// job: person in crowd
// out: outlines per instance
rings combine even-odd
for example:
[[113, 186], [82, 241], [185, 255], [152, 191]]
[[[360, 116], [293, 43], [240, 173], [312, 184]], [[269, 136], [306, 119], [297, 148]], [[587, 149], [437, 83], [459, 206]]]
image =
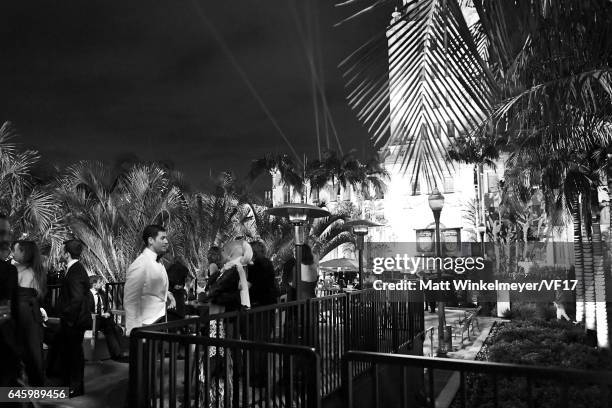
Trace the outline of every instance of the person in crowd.
[[283, 267], [283, 281], [287, 287], [288, 301], [303, 299], [314, 298], [316, 295], [316, 287], [318, 279], [318, 261], [313, 253], [311, 247], [307, 244], [302, 245], [302, 257], [300, 265], [300, 294], [297, 293], [296, 286], [293, 280], [294, 273], [296, 266], [296, 262], [295, 258], [288, 260]]
[[[14, 265], [4, 259], [0, 259], [0, 367], [0, 387], [5, 387], [16, 386], [19, 373], [19, 350], [17, 346], [16, 334], [17, 300], [18, 272]], [[8, 219], [5, 214], [0, 214], [0, 241], [7, 244], [10, 249], [8, 242], [10, 238], [10, 224]]]
[[[253, 256], [253, 251], [248, 242], [241, 240], [227, 242], [221, 253], [223, 266], [212, 274], [209, 279], [206, 291], [206, 299], [209, 303], [209, 313], [212, 315], [251, 307], [245, 268], [250, 262]], [[208, 391], [210, 406], [223, 407], [226, 398], [231, 401], [233, 388], [231, 382], [226, 384], [225, 378], [232, 378], [233, 366], [231, 358], [225, 359], [225, 349], [210, 347], [208, 355], [209, 362], [207, 365], [204, 356], [200, 361], [200, 378], [205, 377], [213, 378], [206, 389], [206, 381], [200, 381], [201, 395], [201, 405], [203, 406], [204, 395]], [[223, 320], [212, 319], [209, 324], [209, 335], [213, 338], [226, 338], [226, 328]]]
[[[431, 289], [426, 289], [425, 291], [424, 289], [425, 306], [425, 310], [435, 314], [436, 311], [436, 302], [435, 291]], [[422, 277], [424, 281], [430, 280], [430, 279], [426, 277]]]
[[244, 267], [251, 261], [253, 252], [251, 246], [244, 241], [231, 241], [225, 245], [222, 251], [222, 267], [211, 275], [208, 282], [206, 293], [206, 297], [210, 304], [210, 314], [221, 313], [231, 311], [238, 310], [242, 307], [251, 308], [250, 298], [248, 295], [248, 283]]
[[210, 277], [219, 271], [223, 264], [223, 260], [222, 251], [220, 247], [216, 246], [211, 246], [207, 254], [208, 265], [204, 280], [205, 280], [205, 285], [204, 283], [205, 290], [197, 295], [200, 302], [207, 301], [207, 297], [206, 290], [208, 288]]
[[248, 267], [248, 281], [251, 286], [249, 290], [250, 299], [251, 303], [251, 307], [263, 306], [276, 303], [278, 295], [273, 264], [267, 256], [266, 248], [263, 242], [259, 241], [255, 241], [250, 244], [253, 250], [253, 264]]
[[169, 244], [166, 229], [159, 225], [150, 225], [144, 228], [142, 237], [145, 248], [141, 254], [129, 267], [126, 274], [126, 280], [124, 290], [124, 307], [126, 315], [126, 327], [128, 335], [134, 327], [135, 328], [150, 324], [158, 323], [166, 320], [166, 308], [173, 309], [176, 305], [175, 300], [169, 289], [168, 276], [164, 266], [158, 260], [167, 252]]
[[44, 295], [46, 287], [46, 274], [43, 268], [38, 247], [34, 241], [19, 240], [15, 243], [13, 249], [13, 260], [18, 272], [17, 300], [18, 304], [17, 321], [17, 336], [18, 344], [21, 348], [21, 354], [29, 386], [44, 386], [43, 355], [43, 317], [41, 313], [40, 301]]
[[[252, 307], [264, 306], [276, 303], [279, 292], [276, 283], [274, 268], [272, 262], [267, 257], [266, 247], [262, 241], [255, 241], [250, 243], [253, 250], [253, 264], [248, 266], [248, 281], [251, 285], [249, 291], [250, 299]], [[267, 366], [267, 354], [261, 352], [253, 351], [251, 354], [251, 384], [256, 387], [263, 387], [266, 383], [268, 375]], [[246, 339], [255, 341], [270, 342], [271, 340], [275, 319], [275, 315], [273, 310], [266, 315], [267, 319], [262, 318], [257, 320], [256, 325], [251, 323], [250, 327], [252, 331]]]
[[120, 342], [122, 334], [122, 329], [116, 323], [109, 311], [109, 303], [107, 294], [102, 289], [103, 285], [103, 281], [100, 276], [94, 275], [90, 277], [91, 289], [91, 296], [89, 296], [89, 312], [96, 315], [96, 330], [103, 332], [111, 359], [119, 362], [128, 363], [127, 357], [122, 354]]
[[11, 247], [9, 242], [7, 241], [4, 241], [0, 242], [0, 261], [10, 261], [11, 255]]
[[185, 318], [186, 314], [186, 299], [187, 295], [186, 286], [187, 280], [189, 276], [189, 269], [176, 257], [174, 262], [168, 267], [167, 272], [170, 291], [174, 297], [176, 303], [176, 307], [167, 311], [169, 321], [170, 320], [176, 320]]
[[60, 331], [58, 340], [61, 347], [60, 356], [61, 354], [63, 385], [69, 387], [69, 394], [71, 398], [84, 394], [84, 362], [83, 341], [85, 331], [92, 327], [92, 319], [88, 304], [88, 295], [90, 288], [90, 281], [86, 270], [80, 260], [83, 249], [83, 243], [75, 239], [65, 241], [64, 246], [63, 258], [66, 264], [66, 273], [61, 290], [59, 301], [60, 309]]

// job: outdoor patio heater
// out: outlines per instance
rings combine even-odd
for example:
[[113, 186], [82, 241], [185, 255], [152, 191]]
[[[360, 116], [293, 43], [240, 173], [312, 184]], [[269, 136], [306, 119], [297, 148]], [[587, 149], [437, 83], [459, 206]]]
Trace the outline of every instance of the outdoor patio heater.
[[305, 243], [304, 225], [311, 219], [326, 217], [330, 215], [328, 211], [322, 208], [313, 205], [300, 203], [289, 203], [268, 209], [267, 212], [271, 215], [288, 219], [294, 227], [295, 253], [296, 265], [293, 278], [298, 299], [299, 301], [300, 293], [300, 285], [301, 277], [300, 270], [302, 255], [302, 247]]
[[368, 220], [361, 219], [357, 220], [352, 220], [345, 223], [345, 227], [351, 229], [353, 234], [357, 235], [356, 243], [356, 247], [358, 251], [358, 261], [359, 281], [359, 285], [360, 289], [363, 289], [363, 260], [364, 238], [369, 232], [369, 227], [377, 227], [382, 225]]

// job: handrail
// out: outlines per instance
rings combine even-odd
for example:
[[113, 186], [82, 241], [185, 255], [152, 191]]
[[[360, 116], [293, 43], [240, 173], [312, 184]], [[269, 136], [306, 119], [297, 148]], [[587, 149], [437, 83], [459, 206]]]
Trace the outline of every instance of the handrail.
[[571, 380], [581, 382], [591, 382], [612, 385], [612, 371], [601, 371], [597, 372], [577, 369], [539, 366], [523, 365], [482, 361], [445, 359], [401, 354], [391, 354], [374, 352], [354, 351], [348, 351], [343, 357], [343, 362], [359, 361], [389, 365], [404, 365], [422, 367], [427, 367], [440, 370], [461, 371], [471, 371], [480, 373], [501, 374], [507, 374], [511, 376], [533, 377], [550, 379]]
[[[250, 406], [247, 390], [251, 379], [248, 373], [248, 364], [245, 371], [228, 369], [230, 357], [243, 362], [267, 356], [277, 364], [285, 364], [292, 373], [281, 381], [287, 381], [287, 389], [280, 388], [269, 378], [264, 390], [259, 393], [250, 392], [251, 399], [257, 395], [272, 398], [277, 397], [289, 404], [295, 399], [300, 400], [302, 406], [309, 408], [321, 408], [321, 399], [319, 392], [321, 380], [320, 357], [313, 347], [210, 337], [185, 334], [171, 333], [150, 330], [151, 325], [133, 329], [130, 340], [129, 395], [129, 405], [136, 407], [154, 407], [168, 397], [170, 406], [176, 406], [177, 398], [182, 399], [183, 406], [191, 406], [193, 401], [200, 405], [197, 380], [208, 394], [210, 384], [215, 384], [210, 370], [211, 356], [206, 350], [207, 347], [221, 349], [226, 351], [218, 351], [225, 361], [224, 372], [217, 381], [232, 382], [235, 391], [232, 396], [222, 390], [218, 394], [214, 391], [215, 398], [224, 398], [225, 406]], [[183, 392], [176, 392], [181, 381], [175, 360], [180, 346], [185, 352], [185, 363], [182, 372]], [[293, 367], [297, 367], [302, 376], [298, 378], [293, 375]], [[169, 358], [163, 359], [164, 349], [170, 354]], [[168, 386], [167, 397], [163, 386]], [[204, 380], [199, 380], [201, 374], [206, 376]], [[213, 397], [206, 394], [205, 401]], [[169, 383], [163, 382], [167, 376]]]
[[144, 329], [134, 329], [130, 338], [137, 342], [138, 339], [149, 340], [164, 340], [181, 344], [209, 346], [216, 347], [239, 348], [244, 349], [279, 353], [284, 354], [297, 354], [306, 356], [311, 355], [319, 359], [318, 355], [313, 347], [294, 345], [290, 345], [279, 343], [268, 343], [245, 340], [228, 339], [199, 336], [185, 335], [174, 333], [170, 333], [151, 331]]

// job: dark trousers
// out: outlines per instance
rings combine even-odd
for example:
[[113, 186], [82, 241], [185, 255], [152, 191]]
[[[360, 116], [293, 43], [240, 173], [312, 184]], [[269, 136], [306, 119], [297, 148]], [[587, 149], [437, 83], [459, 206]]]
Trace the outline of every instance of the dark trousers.
[[97, 316], [96, 320], [97, 324], [99, 322], [98, 330], [102, 332], [104, 335], [111, 358], [115, 358], [120, 357], [121, 353], [120, 339], [122, 335], [122, 331], [120, 327], [116, 324], [112, 317]]
[[18, 345], [21, 349], [21, 354], [28, 380], [28, 386], [44, 386], [43, 351], [43, 333], [42, 318], [37, 300], [25, 298], [20, 300], [19, 305], [19, 312], [17, 322], [17, 335]]
[[16, 386], [19, 373], [20, 355], [20, 351], [17, 345], [15, 324], [12, 319], [8, 319], [0, 323], [0, 387]]
[[71, 327], [62, 321], [60, 334], [61, 344], [62, 377], [64, 386], [67, 386], [77, 391], [83, 390], [84, 384], [84, 357], [83, 348], [84, 330], [73, 326]]
[[44, 341], [48, 346], [46, 361], [46, 373], [47, 377], [61, 377], [61, 340], [59, 335], [61, 330], [60, 323], [54, 324], [47, 322], [44, 331]]

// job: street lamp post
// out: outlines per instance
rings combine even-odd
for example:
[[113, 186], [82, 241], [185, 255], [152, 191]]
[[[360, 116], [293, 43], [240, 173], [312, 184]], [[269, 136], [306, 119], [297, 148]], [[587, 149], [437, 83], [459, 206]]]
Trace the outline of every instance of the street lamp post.
[[[435, 263], [437, 271], [437, 277], [441, 283], [442, 274], [439, 263], [441, 258], [440, 220], [441, 211], [444, 205], [444, 197], [435, 186], [432, 193], [428, 198], [430, 209], [432, 210], [435, 222], [435, 250], [437, 259]], [[447, 352], [444, 340], [444, 333], [446, 324], [445, 315], [445, 303], [442, 301], [438, 301], [438, 342], [437, 357], [446, 357]]]
[[296, 266], [294, 271], [293, 280], [295, 284], [296, 296], [299, 301], [300, 293], [301, 269], [302, 247], [305, 243], [304, 230], [304, 226], [309, 219], [324, 217], [331, 215], [327, 210], [313, 205], [301, 203], [290, 203], [271, 208], [267, 210], [268, 214], [280, 217], [288, 218], [291, 223], [294, 227], [295, 255], [296, 261]]
[[484, 244], [484, 237], [486, 230], [485, 224], [481, 222], [478, 227], [478, 232], [480, 236], [480, 237], [482, 256], [484, 256], [485, 247]]
[[357, 238], [356, 241], [356, 245], [358, 252], [359, 283], [360, 289], [363, 289], [363, 260], [364, 238], [368, 233], [370, 227], [376, 227], [381, 225], [368, 220], [358, 219], [360, 220], [352, 220], [345, 223], [345, 227], [350, 228]]

